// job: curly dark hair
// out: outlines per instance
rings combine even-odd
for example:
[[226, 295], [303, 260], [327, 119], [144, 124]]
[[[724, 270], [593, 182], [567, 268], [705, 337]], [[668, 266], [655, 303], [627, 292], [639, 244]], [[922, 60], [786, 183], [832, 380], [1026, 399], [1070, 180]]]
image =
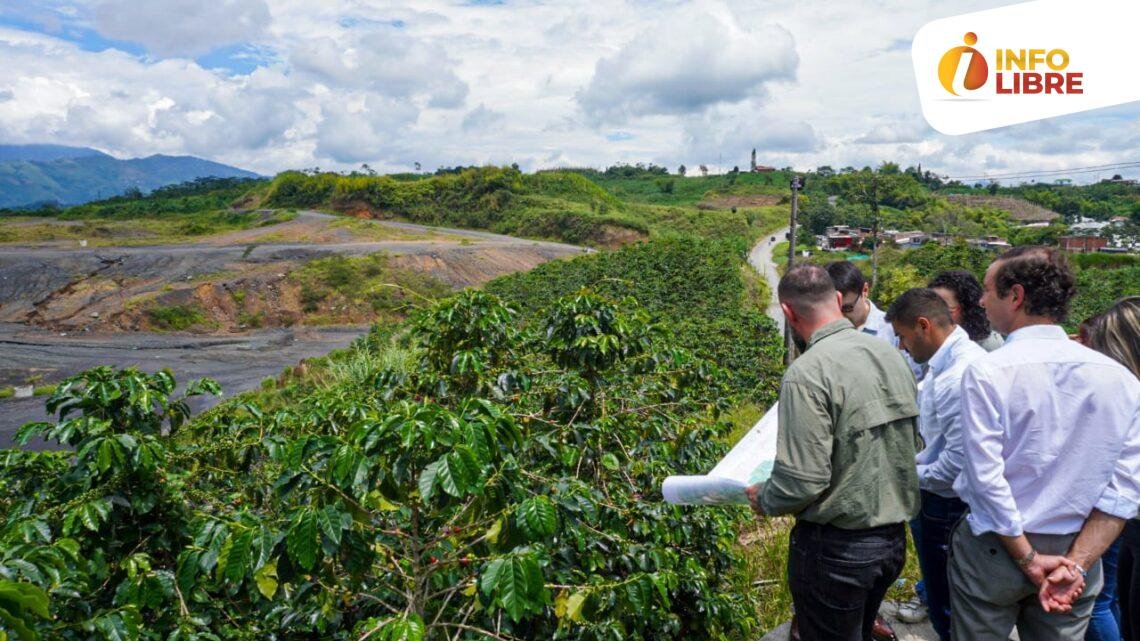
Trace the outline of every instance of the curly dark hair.
[[1046, 316], [1059, 323], [1067, 317], [1069, 303], [1076, 293], [1076, 281], [1074, 273], [1066, 257], [1060, 250], [1043, 246], [1023, 246], [1011, 249], [998, 258], [998, 270], [994, 274], [997, 294], [1004, 298], [1014, 285], [1021, 285], [1025, 293], [1025, 313], [1032, 316]]
[[971, 272], [964, 270], [947, 270], [939, 273], [928, 283], [927, 287], [947, 289], [953, 293], [961, 311], [961, 321], [960, 326], [968, 333], [970, 340], [979, 341], [988, 337], [991, 331], [990, 324], [984, 309], [979, 302], [983, 292], [983, 286]]

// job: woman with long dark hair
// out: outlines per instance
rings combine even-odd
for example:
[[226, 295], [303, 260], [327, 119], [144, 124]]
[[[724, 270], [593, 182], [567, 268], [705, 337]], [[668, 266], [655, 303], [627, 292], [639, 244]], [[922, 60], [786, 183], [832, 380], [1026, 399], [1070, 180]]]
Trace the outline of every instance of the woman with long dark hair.
[[983, 292], [982, 285], [972, 273], [964, 270], [947, 270], [939, 273], [928, 283], [928, 287], [936, 292], [948, 304], [953, 321], [965, 330], [972, 340], [987, 351], [992, 351], [1004, 345], [1004, 338], [991, 328], [984, 309], [979, 302]]

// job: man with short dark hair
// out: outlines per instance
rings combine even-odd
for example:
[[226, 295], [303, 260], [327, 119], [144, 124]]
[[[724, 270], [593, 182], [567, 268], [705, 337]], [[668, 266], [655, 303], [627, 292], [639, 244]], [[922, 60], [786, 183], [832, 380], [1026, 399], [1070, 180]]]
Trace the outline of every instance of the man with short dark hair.
[[842, 295], [841, 306], [842, 313], [859, 330], [879, 337], [893, 344], [897, 344], [891, 326], [885, 319], [885, 315], [869, 298], [870, 284], [857, 266], [849, 261], [836, 261], [826, 265], [826, 269], [832, 280], [835, 287]]
[[1062, 252], [1048, 247], [1018, 247], [1002, 255], [987, 269], [981, 302], [994, 329], [1008, 335], [1004, 346], [976, 360], [964, 373], [961, 386], [965, 464], [953, 488], [969, 506], [969, 512], [952, 533], [950, 567], [952, 638], [957, 639], [1005, 641], [1015, 625], [1024, 640], [1082, 640], [1102, 581], [1099, 557], [1140, 505], [1140, 382], [1120, 363], [1070, 340], [1060, 326], [1075, 291], [1075, 277]]
[[[894, 347], [899, 348], [898, 339], [890, 323], [885, 319], [885, 313], [870, 300], [870, 284], [857, 266], [849, 261], [836, 261], [826, 265], [826, 269], [832, 280], [836, 290], [841, 293], [841, 312], [858, 330], [881, 339]], [[923, 369], [907, 357], [907, 363], [916, 379], [921, 378]]]
[[897, 349], [856, 330], [840, 311], [840, 296], [826, 271], [817, 265], [803, 264], [791, 268], [778, 284], [779, 301], [791, 330], [807, 342], [807, 350], [786, 370], [779, 395], [777, 455], [770, 479], [747, 490], [754, 509], [761, 515], [795, 514], [796, 524], [792, 532], [787, 574], [803, 641], [870, 641], [877, 612], [885, 593], [902, 571], [905, 555], [905, 523], [917, 512], [919, 497], [914, 459], [919, 443], [915, 422], [918, 412], [914, 379]]
[[911, 524], [923, 578], [931, 622], [941, 641], [950, 641], [950, 590], [947, 575], [948, 544], [953, 526], [967, 510], [953, 489], [953, 483], [962, 469], [963, 445], [961, 422], [960, 383], [966, 367], [986, 353], [964, 330], [953, 322], [949, 306], [933, 289], [917, 288], [906, 292], [893, 302], [886, 316], [899, 340], [899, 344], [918, 364], [927, 364], [927, 372], [919, 387], [919, 430], [926, 446], [916, 457], [921, 500], [919, 515]]

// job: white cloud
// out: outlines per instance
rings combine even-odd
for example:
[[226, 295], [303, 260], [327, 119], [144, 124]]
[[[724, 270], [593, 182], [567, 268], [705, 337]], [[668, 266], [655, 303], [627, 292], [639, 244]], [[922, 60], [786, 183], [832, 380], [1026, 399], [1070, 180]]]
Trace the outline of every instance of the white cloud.
[[747, 168], [752, 148], [757, 150], [758, 164], [782, 166], [796, 165], [791, 159], [805, 153], [819, 151], [825, 145], [808, 122], [783, 120], [751, 105], [745, 105], [729, 114], [724, 110], [716, 110], [685, 123], [683, 137], [686, 155], [690, 162]]
[[505, 115], [501, 113], [487, 108], [484, 104], [480, 103], [477, 107], [469, 112], [463, 119], [461, 127], [463, 131], [477, 133], [487, 133], [500, 129], [507, 119]]
[[[753, 146], [761, 164], [794, 167], [879, 165], [884, 159], [952, 175], [974, 175], [994, 167], [1046, 169], [1129, 160], [1140, 150], [1140, 106], [1132, 105], [970, 136], [946, 137], [929, 129], [920, 116], [909, 55], [904, 46], [923, 23], [955, 13], [999, 6], [1009, 0], [965, 0], [957, 5], [918, 0], [837, 3], [820, 0], [674, 0], [648, 7], [644, 0], [469, 5], [447, 0], [327, 0], [227, 0], [191, 4], [186, 0], [39, 0], [0, 9], [0, 142], [52, 142], [95, 147], [116, 155], [193, 154], [267, 173], [304, 166], [351, 170], [366, 161], [381, 172], [459, 164], [516, 162], [528, 169], [565, 165], [604, 167], [617, 161], [746, 167]], [[227, 45], [256, 55], [256, 71], [237, 63], [223, 72], [207, 71]], [[142, 56], [117, 51], [91, 32], [145, 46]], [[185, 56], [212, 51], [200, 64]]]
[[415, 122], [419, 112], [415, 107], [405, 102], [374, 96], [366, 96], [347, 103], [334, 99], [326, 102], [321, 106], [322, 119], [317, 128], [317, 155], [329, 158], [338, 163], [355, 163], [397, 159], [404, 150], [402, 144], [396, 133]]
[[[189, 154], [218, 158], [265, 149], [284, 142], [284, 135], [303, 116], [296, 106], [306, 95], [289, 84], [279, 71], [261, 70], [249, 76], [227, 78], [207, 71], [192, 62], [176, 58], [147, 64], [114, 49], [93, 54], [46, 36], [33, 36], [0, 28], [0, 57], [11, 63], [0, 68], [0, 86], [8, 86], [13, 98], [0, 104], [0, 121], [5, 122], [9, 137], [22, 142], [50, 142], [95, 146], [118, 155]], [[259, 163], [258, 170], [273, 170], [273, 165]]]
[[765, 94], [765, 85], [772, 81], [794, 79], [798, 59], [792, 34], [779, 26], [761, 25], [746, 29], [730, 11], [720, 5], [700, 4], [669, 12], [660, 21], [650, 25], [613, 55], [598, 60], [591, 82], [575, 96], [583, 111], [595, 121], [622, 122], [632, 117], [660, 114], [681, 114], [696, 113], [716, 104], [734, 103]]
[[331, 88], [350, 89], [365, 89], [388, 96], [401, 98], [424, 97], [430, 107], [451, 108], [462, 106], [469, 87], [450, 70], [453, 64], [443, 46], [410, 37], [394, 27], [344, 36], [338, 39], [323, 37], [301, 42], [292, 51], [289, 58], [293, 70]]
[[929, 126], [915, 120], [900, 116], [895, 123], [884, 123], [876, 125], [864, 134], [854, 141], [861, 144], [882, 144], [915, 143], [932, 136], [934, 132]]
[[258, 40], [263, 35], [271, 17], [265, 0], [161, 0], [104, 0], [94, 8], [94, 24], [100, 33], [110, 38], [138, 43], [159, 56], [194, 55], [207, 53], [221, 46]]

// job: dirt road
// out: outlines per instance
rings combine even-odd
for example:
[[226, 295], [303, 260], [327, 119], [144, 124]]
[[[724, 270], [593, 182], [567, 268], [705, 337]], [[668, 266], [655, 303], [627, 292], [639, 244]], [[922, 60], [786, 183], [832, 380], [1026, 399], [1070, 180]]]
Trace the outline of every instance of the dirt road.
[[[118, 368], [132, 366], [151, 372], [169, 367], [181, 385], [195, 378], [210, 377], [218, 380], [227, 396], [256, 387], [264, 377], [279, 375], [283, 368], [294, 365], [302, 359], [321, 355], [346, 346], [367, 331], [367, 327], [309, 328], [265, 330], [235, 337], [219, 337], [183, 334], [121, 333], [90, 337], [61, 336], [56, 332], [0, 322], [0, 384], [20, 383], [29, 372], [44, 375], [46, 380], [56, 380], [92, 367], [110, 365]], [[26, 422], [52, 419], [45, 413], [43, 397], [0, 400], [0, 448], [10, 447], [16, 430]], [[204, 399], [191, 405], [196, 412], [216, 403], [216, 399]]]
[[[477, 231], [434, 228], [406, 223], [382, 222], [397, 239], [376, 241], [255, 243], [243, 232], [220, 235], [195, 244], [95, 248], [0, 245], [0, 386], [21, 384], [30, 376], [39, 375], [51, 382], [97, 365], [136, 366], [148, 371], [169, 367], [181, 382], [205, 376], [217, 378], [228, 395], [258, 386], [263, 377], [278, 375], [285, 366], [345, 346], [368, 329], [365, 325], [334, 328], [277, 328], [223, 335], [101, 331], [101, 322], [135, 297], [207, 281], [219, 274], [270, 273], [290, 269], [311, 259], [334, 254], [359, 255], [383, 252], [397, 265], [426, 273], [457, 288], [480, 283], [502, 274], [528, 269], [552, 259], [583, 254], [591, 250], [565, 244], [527, 240]], [[43, 398], [0, 400], [0, 447], [7, 447], [16, 429], [26, 421], [44, 420]], [[301, 212], [295, 220], [265, 229], [286, 237], [323, 233], [328, 224], [344, 219], [317, 212]]]

